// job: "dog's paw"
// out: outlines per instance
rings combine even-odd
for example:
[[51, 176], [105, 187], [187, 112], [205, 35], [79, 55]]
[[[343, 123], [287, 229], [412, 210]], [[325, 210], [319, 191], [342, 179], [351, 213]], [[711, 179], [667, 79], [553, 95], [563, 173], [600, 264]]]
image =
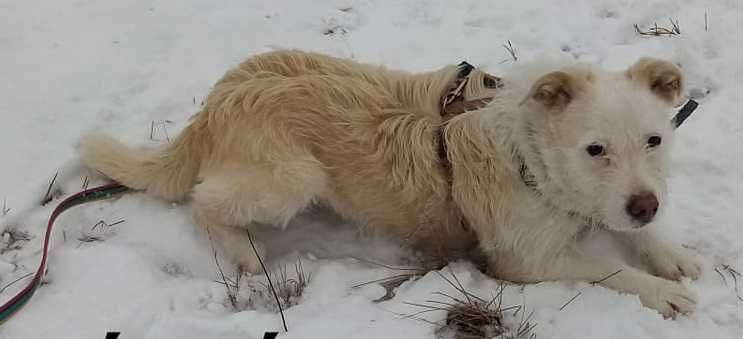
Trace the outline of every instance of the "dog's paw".
[[679, 280], [683, 277], [688, 277], [695, 280], [700, 276], [701, 270], [699, 262], [692, 256], [683, 249], [664, 248], [658, 249], [648, 255], [648, 260], [655, 274], [660, 277], [673, 280]]
[[238, 272], [243, 273], [255, 274], [261, 272], [262, 268], [259, 262], [255, 256], [247, 255], [235, 258], [235, 263], [237, 267]]
[[655, 278], [647, 290], [640, 294], [641, 301], [645, 306], [656, 310], [662, 314], [666, 318], [674, 318], [679, 314], [688, 314], [692, 313], [696, 305], [696, 296], [689, 290], [678, 282]]
[[[248, 244], [248, 247], [238, 253], [233, 253], [233, 258], [238, 270], [238, 272], [243, 273], [255, 274], [261, 272], [262, 272], [262, 267], [260, 262], [258, 258], [252, 248]], [[264, 247], [259, 242], [255, 245], [258, 253], [261, 257], [265, 257], [266, 252]]]

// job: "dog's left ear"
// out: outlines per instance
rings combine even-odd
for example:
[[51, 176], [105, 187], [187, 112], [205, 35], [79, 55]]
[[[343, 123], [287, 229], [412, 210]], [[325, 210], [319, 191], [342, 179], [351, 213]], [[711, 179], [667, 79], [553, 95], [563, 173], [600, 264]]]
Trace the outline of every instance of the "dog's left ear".
[[639, 81], [656, 95], [671, 105], [675, 105], [678, 101], [682, 94], [683, 86], [683, 77], [680, 69], [675, 65], [667, 61], [651, 58], [641, 58], [632, 66], [626, 72], [627, 77], [634, 81]]
[[573, 70], [565, 70], [549, 73], [543, 76], [536, 81], [530, 90], [525, 100], [529, 100], [540, 105], [540, 106], [548, 111], [555, 112], [559, 112], [563, 110], [578, 96], [585, 90], [592, 76], [589, 72], [584, 76]]

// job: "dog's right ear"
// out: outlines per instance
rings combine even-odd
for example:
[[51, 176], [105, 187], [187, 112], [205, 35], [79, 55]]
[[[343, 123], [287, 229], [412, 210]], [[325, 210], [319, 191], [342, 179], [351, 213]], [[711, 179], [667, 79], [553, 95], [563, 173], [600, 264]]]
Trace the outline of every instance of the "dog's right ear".
[[547, 110], [553, 112], [558, 112], [564, 110], [585, 88], [585, 81], [580, 76], [563, 71], [556, 71], [543, 76], [535, 82], [524, 101], [530, 101], [541, 106]]
[[626, 74], [629, 79], [640, 82], [652, 91], [657, 96], [670, 104], [675, 105], [681, 96], [683, 89], [683, 77], [680, 68], [670, 62], [658, 59], [644, 57], [640, 59], [632, 66], [627, 70]]

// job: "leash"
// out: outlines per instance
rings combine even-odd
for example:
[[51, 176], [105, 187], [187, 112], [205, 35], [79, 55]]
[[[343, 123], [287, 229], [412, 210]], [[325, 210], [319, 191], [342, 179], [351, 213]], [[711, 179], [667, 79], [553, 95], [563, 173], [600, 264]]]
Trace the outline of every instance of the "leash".
[[[129, 188], [116, 182], [113, 182], [108, 184], [96, 187], [79, 192], [65, 199], [56, 206], [49, 218], [44, 238], [41, 261], [31, 280], [18, 292], [9, 300], [0, 306], [0, 325], [21, 309], [31, 298], [41, 284], [43, 278], [46, 273], [46, 264], [48, 259], [50, 239], [54, 223], [61, 214], [71, 208], [86, 203], [95, 201], [108, 199], [116, 195], [133, 191]], [[285, 332], [288, 331], [284, 314], [278, 295], [275, 290], [269, 273], [259, 255], [249, 232], [248, 233], [250, 243], [265, 273], [270, 287], [276, 300], [280, 313]], [[30, 274], [18, 279], [5, 286], [7, 287], [29, 276]], [[270, 334], [275, 332], [267, 332], [266, 336], [271, 338]]]
[[676, 129], [681, 126], [681, 125], [696, 109], [699, 105], [699, 103], [693, 99], [689, 99], [686, 103], [677, 113], [671, 120], [674, 129]]
[[115, 195], [129, 191], [130, 189], [118, 183], [108, 184], [88, 189], [77, 193], [67, 198], [58, 204], [52, 212], [48, 222], [44, 238], [41, 261], [31, 280], [27, 283], [25, 287], [18, 292], [9, 300], [0, 306], [0, 324], [20, 310], [31, 298], [41, 284], [43, 278], [46, 273], [46, 267], [49, 251], [50, 240], [54, 223], [62, 213], [71, 208], [89, 202], [111, 198]]

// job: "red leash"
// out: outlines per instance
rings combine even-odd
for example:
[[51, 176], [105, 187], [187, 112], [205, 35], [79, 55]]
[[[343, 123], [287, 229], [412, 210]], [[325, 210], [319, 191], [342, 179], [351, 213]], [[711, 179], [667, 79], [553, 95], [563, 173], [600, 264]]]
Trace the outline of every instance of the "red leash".
[[116, 194], [125, 192], [130, 189], [118, 183], [111, 183], [82, 191], [67, 198], [58, 204], [53, 211], [48, 222], [44, 238], [41, 261], [33, 277], [22, 290], [18, 292], [9, 300], [0, 306], [0, 324], [18, 311], [24, 305], [29, 301], [41, 283], [43, 277], [46, 272], [50, 240], [54, 223], [59, 216], [65, 211], [75, 206], [92, 201], [106, 199], [111, 197]]

